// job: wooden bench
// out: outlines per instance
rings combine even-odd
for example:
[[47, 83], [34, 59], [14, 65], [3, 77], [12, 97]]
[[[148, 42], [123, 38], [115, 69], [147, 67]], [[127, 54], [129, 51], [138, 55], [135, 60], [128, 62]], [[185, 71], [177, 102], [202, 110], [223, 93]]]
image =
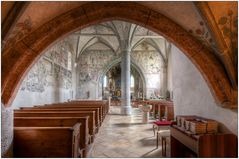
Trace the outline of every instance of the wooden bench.
[[73, 101], [65, 102], [66, 103], [76, 103], [84, 105], [84, 104], [88, 105], [89, 104], [98, 105], [102, 105], [104, 107], [106, 115], [108, 113], [109, 109], [109, 101], [103, 100], [105, 101], [100, 100], [102, 101], [95, 100], [97, 101], [93, 100], [87, 100], [89, 101], [85, 100], [71, 100]]
[[169, 121], [169, 120], [173, 120], [174, 118], [174, 110], [173, 103], [172, 101], [164, 100], [148, 100], [144, 101], [144, 104], [148, 104], [153, 106], [152, 107], [151, 113], [152, 113], [154, 118], [161, 120], [164, 118], [165, 119]]
[[93, 111], [70, 111], [66, 112], [60, 111], [43, 111], [39, 110], [41, 111], [14, 111], [14, 117], [80, 117], [89, 116], [88, 125], [89, 129], [89, 133], [91, 137], [90, 143], [92, 143], [94, 140], [96, 128], [95, 123], [95, 112]]
[[49, 108], [47, 107], [52, 108], [99, 108], [99, 113], [101, 122], [103, 122], [103, 120], [106, 114], [105, 114], [103, 110], [103, 106], [99, 105], [101, 106], [95, 105], [84, 105], [72, 103], [58, 103], [60, 104], [55, 104], [40, 106], [36, 106], [33, 108], [43, 108], [41, 107]]
[[17, 127], [71, 127], [77, 123], [81, 123], [80, 136], [80, 147], [81, 153], [83, 157], [87, 157], [87, 153], [89, 150], [89, 145], [88, 147], [89, 139], [89, 134], [88, 121], [89, 117], [87, 116], [85, 117], [14, 117], [14, 126]]
[[71, 106], [73, 107], [66, 105], [68, 106], [62, 106], [60, 103], [59, 105], [53, 104], [55, 105], [51, 104], [53, 105], [46, 105], [48, 106], [42, 105], [43, 106], [38, 105], [31, 107], [21, 107], [18, 109], [23, 110], [28, 110], [32, 109], [30, 110], [37, 109], [59, 109], [57, 108], [61, 109], [65, 109], [66, 111], [71, 110], [76, 111], [78, 109], [81, 111], [97, 111], [95, 112], [99, 117], [99, 121], [101, 122], [101, 117], [99, 116], [102, 116], [101, 111], [100, 113], [100, 108], [96, 108], [92, 107], [94, 108], [87, 106], [88, 107], [83, 107]]
[[33, 158], [48, 158], [52, 157], [55, 158], [61, 157], [68, 158], [73, 157], [75, 158], [82, 157], [79, 152], [80, 129], [81, 124], [77, 123], [72, 127], [14, 127], [14, 142], [13, 147], [14, 157], [19, 157], [24, 158], [28, 157]]
[[108, 108], [109, 109], [107, 105], [102, 102], [98, 103], [100, 102], [92, 102], [94, 101], [90, 102], [82, 102], [73, 101], [69, 102], [65, 102], [61, 104], [75, 104], [80, 106], [80, 105], [84, 106], [88, 105], [86, 106], [100, 106], [102, 109], [104, 117], [108, 112]]
[[104, 105], [104, 106], [106, 109], [107, 114], [109, 111], [109, 101], [107, 100], [72, 100], [68, 102], [75, 102], [88, 104], [89, 103], [100, 104]]
[[95, 111], [95, 114], [97, 119], [95, 125], [96, 123], [97, 132], [100, 126], [102, 121], [100, 119], [100, 113], [99, 108], [77, 108], [73, 107], [75, 108], [68, 107], [64, 108], [52, 107], [20, 107], [20, 110], [29, 111], [29, 110], [32, 111], [36, 110], [39, 111], [39, 110], [50, 111], [50, 110], [53, 111], [65, 111], [63, 112], [70, 111]]

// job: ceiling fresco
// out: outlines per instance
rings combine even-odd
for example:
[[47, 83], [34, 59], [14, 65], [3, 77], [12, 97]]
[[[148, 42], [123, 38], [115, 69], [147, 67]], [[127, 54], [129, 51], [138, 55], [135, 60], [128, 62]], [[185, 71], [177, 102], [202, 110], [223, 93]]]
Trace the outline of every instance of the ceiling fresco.
[[[72, 9], [80, 6], [88, 2], [30, 2], [24, 12], [17, 21], [15, 26], [12, 32], [9, 36], [9, 39], [5, 39], [6, 46], [8, 42], [10, 46], [15, 42], [23, 37], [32, 31], [36, 29], [41, 25], [52, 19], [56, 16], [68, 11]], [[210, 34], [206, 26], [202, 26], [203, 20], [199, 14], [193, 3], [194, 2], [137, 2], [139, 3], [161, 13], [170, 18], [177, 23], [190, 32], [195, 35], [206, 44], [213, 44]], [[203, 31], [197, 31], [201, 29]], [[151, 34], [151, 32], [148, 33]]]

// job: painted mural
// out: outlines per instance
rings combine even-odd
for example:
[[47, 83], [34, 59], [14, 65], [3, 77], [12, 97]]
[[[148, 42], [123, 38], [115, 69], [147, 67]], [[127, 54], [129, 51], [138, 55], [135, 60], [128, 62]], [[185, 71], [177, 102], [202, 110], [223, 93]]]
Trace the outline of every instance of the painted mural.
[[[111, 64], [114, 60], [119, 57], [114, 55], [111, 50], [88, 50], [80, 56], [79, 61], [77, 67], [77, 75], [78, 79], [77, 90], [77, 98], [85, 99], [90, 98], [98, 98], [102, 96], [102, 87], [98, 80], [103, 73], [104, 69]], [[146, 95], [149, 99], [151, 97], [153, 98], [158, 96], [160, 91], [160, 87], [161, 83], [160, 76], [162, 72], [161, 69], [162, 65], [160, 54], [156, 51], [151, 51], [143, 50], [141, 51], [135, 51], [131, 52], [131, 58], [143, 73], [147, 81], [146, 85], [147, 85]], [[119, 56], [120, 58], [120, 53]]]
[[57, 87], [67, 89], [71, 89], [72, 85], [72, 72], [66, 68], [68, 68], [68, 55], [67, 48], [60, 42], [52, 48], [47, 51], [37, 62], [28, 73], [21, 86], [21, 91], [40, 92], [40, 93], [45, 91], [45, 88], [50, 86], [53, 87]]
[[15, 44], [17, 41], [21, 39], [32, 30], [32, 27], [33, 23], [31, 17], [27, 15], [23, 21], [17, 23], [14, 29], [5, 41], [2, 42], [2, 46], [3, 48], [6, 47], [6, 48], [10, 46]]
[[208, 30], [208, 29], [203, 21], [200, 21], [198, 24], [198, 28], [194, 29], [195, 30], [191, 29], [189, 30], [189, 34], [190, 33], [194, 36], [202, 43], [205, 45], [210, 48], [216, 48], [215, 42], [213, 40], [209, 31]]
[[145, 73], [160, 73], [161, 63], [161, 61], [159, 53], [155, 51], [133, 51], [131, 54], [131, 56], [134, 60], [140, 67]]
[[105, 67], [110, 64], [113, 60], [117, 58], [118, 57], [114, 56], [113, 52], [108, 50], [88, 50], [81, 55], [77, 66], [78, 66], [77, 72], [78, 80], [77, 98], [85, 99], [92, 98], [90, 99], [99, 98], [98, 94], [101, 96], [102, 93], [100, 93], [102, 90], [101, 86], [98, 85], [98, 81], [100, 77], [103, 73]]
[[237, 42], [238, 36], [238, 18], [237, 14], [232, 11], [234, 10], [229, 9], [227, 14], [219, 18], [218, 23], [219, 26], [223, 34], [223, 36], [228, 45], [230, 50], [231, 50], [233, 62], [235, 63], [236, 68], [237, 68], [238, 50], [238, 40]]
[[211, 12], [212, 10], [213, 18], [214, 18], [223, 39], [219, 39], [224, 41], [227, 46], [226, 50], [221, 50], [225, 52], [227, 51], [233, 62], [236, 69], [236, 74], [238, 71], [237, 72], [238, 66], [238, 3], [237, 1], [231, 2], [233, 1], [223, 1], [225, 2], [217, 1], [211, 1], [206, 3], [209, 5]]
[[162, 91], [163, 87], [161, 79], [162, 76], [165, 76], [163, 75], [162, 66], [162, 61], [160, 56], [158, 52], [156, 51], [147, 51], [144, 50], [140, 51], [133, 51], [131, 54], [132, 59], [133, 59], [140, 68], [142, 71], [146, 79], [146, 88], [147, 86], [146, 93], [146, 98], [158, 98], [161, 96], [163, 96], [163, 92]]
[[86, 82], [93, 81], [97, 82], [97, 81], [99, 77], [102, 73], [103, 72], [103, 68], [105, 67], [116, 58], [111, 51], [104, 51], [96, 50], [98, 51], [92, 50], [90, 51], [89, 51], [80, 56], [79, 63], [78, 62], [79, 73], [78, 78], [79, 76], [79, 84], [85, 83]]

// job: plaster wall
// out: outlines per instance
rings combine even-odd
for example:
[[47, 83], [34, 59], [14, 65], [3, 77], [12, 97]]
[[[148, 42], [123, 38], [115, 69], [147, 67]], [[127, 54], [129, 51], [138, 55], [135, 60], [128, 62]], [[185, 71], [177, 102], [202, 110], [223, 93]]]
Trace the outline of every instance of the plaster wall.
[[172, 53], [170, 50], [168, 54], [168, 58], [167, 73], [167, 90], [168, 90], [170, 94], [170, 98], [172, 101], [173, 95], [173, 81], [172, 66]]
[[67, 90], [60, 88], [50, 87], [46, 87], [44, 92], [39, 92], [23, 91], [19, 91], [19, 93], [17, 95], [13, 104], [14, 109], [24, 106], [25, 107], [31, 107], [34, 105], [41, 105], [53, 103], [62, 102], [69, 100], [67, 99], [72, 99], [72, 92], [71, 90]]
[[6, 108], [2, 103], [1, 105], [1, 157], [13, 157], [12, 151], [13, 141], [13, 111], [12, 107], [10, 107]]
[[223, 132], [231, 132], [237, 135], [238, 131], [238, 114], [236, 110], [225, 109], [217, 105], [214, 100], [208, 86], [196, 67], [192, 63], [180, 50], [173, 46], [172, 49], [172, 71], [173, 77], [172, 75], [173, 83], [173, 98], [175, 109], [175, 115], [196, 115], [215, 120], [220, 123], [219, 130]]
[[77, 76], [77, 89], [76, 98], [79, 99], [98, 99], [102, 98], [102, 89], [101, 82], [102, 82], [100, 78], [103, 73], [104, 72], [106, 67], [112, 62], [117, 59], [117, 58], [111, 50], [102, 50], [98, 49], [100, 50], [87, 50], [81, 55], [80, 56], [77, 66], [76, 72]]
[[163, 94], [162, 90], [164, 90], [164, 85], [162, 85], [162, 78], [160, 77], [164, 76], [162, 69], [162, 62], [160, 56], [158, 52], [153, 50], [147, 50], [143, 51], [133, 51], [131, 54], [132, 59], [134, 60], [136, 64], [140, 67], [145, 77], [146, 81], [146, 98], [152, 98], [156, 96], [154, 95], [161, 94], [159, 95]]
[[22, 83], [14, 101], [12, 105], [13, 108], [18, 108], [21, 106], [27, 106], [31, 107], [34, 105], [38, 105], [52, 103], [67, 101], [68, 99], [72, 99], [73, 96], [72, 91], [72, 68], [70, 48], [69, 44], [62, 41], [48, 50], [36, 63], [30, 70], [24, 79]]
[[[87, 50], [80, 56], [77, 67], [76, 72], [77, 70], [77, 93], [76, 98], [81, 99], [102, 99], [102, 83], [101, 78], [106, 68], [119, 58], [122, 55], [116, 55], [110, 50], [103, 50], [103, 48], [98, 48], [97, 50], [90, 48], [93, 50]], [[162, 92], [162, 87], [166, 87], [161, 84], [162, 82], [160, 79], [161, 76], [164, 76], [161, 70], [162, 64], [160, 56], [158, 52], [154, 50], [139, 50], [131, 52], [131, 60], [138, 66], [145, 78], [146, 82], [146, 98], [154, 97]]]

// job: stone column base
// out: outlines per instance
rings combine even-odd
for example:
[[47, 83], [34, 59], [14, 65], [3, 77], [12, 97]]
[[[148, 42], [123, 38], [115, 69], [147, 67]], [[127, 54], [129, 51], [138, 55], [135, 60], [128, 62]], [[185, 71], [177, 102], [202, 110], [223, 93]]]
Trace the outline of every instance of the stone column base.
[[124, 115], [131, 115], [132, 113], [132, 107], [130, 106], [121, 106], [121, 114]]

